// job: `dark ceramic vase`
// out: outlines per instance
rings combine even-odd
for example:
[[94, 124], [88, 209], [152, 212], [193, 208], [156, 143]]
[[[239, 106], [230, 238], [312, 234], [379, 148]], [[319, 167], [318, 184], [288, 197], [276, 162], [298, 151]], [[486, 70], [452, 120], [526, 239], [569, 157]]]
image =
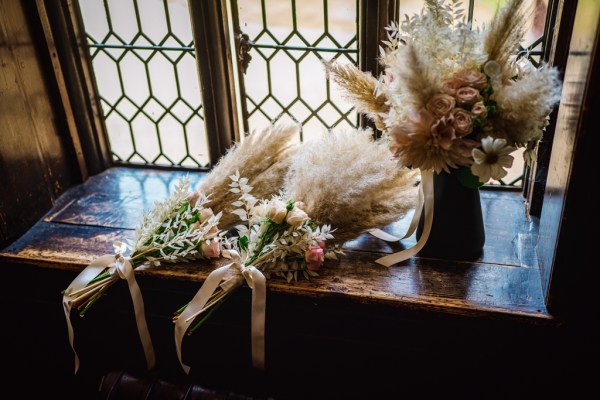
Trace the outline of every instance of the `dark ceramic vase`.
[[[479, 188], [469, 188], [465, 186], [451, 173], [442, 172], [433, 174], [434, 186], [434, 213], [430, 235], [428, 241], [418, 255], [424, 257], [468, 261], [473, 261], [481, 256], [485, 240], [485, 235], [479, 191]], [[422, 213], [415, 236], [420, 239], [423, 229], [424, 217]]]

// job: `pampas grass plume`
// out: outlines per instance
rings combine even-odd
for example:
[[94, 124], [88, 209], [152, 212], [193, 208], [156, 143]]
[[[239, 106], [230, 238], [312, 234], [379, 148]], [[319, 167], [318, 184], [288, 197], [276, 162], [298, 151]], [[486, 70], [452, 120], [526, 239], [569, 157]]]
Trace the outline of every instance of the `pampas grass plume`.
[[370, 130], [354, 130], [350, 129], [330, 132], [313, 141], [304, 143], [292, 160], [291, 166], [284, 185], [285, 196], [305, 203], [305, 210], [311, 218], [319, 224], [330, 224], [334, 230], [335, 243], [341, 243], [355, 238], [368, 229], [382, 227], [399, 220], [411, 209], [415, 207], [417, 196], [416, 182], [419, 176], [417, 171], [406, 169], [399, 169], [396, 162], [391, 160], [389, 151], [384, 141], [374, 141]]
[[281, 190], [291, 159], [297, 148], [297, 138], [299, 137], [300, 125], [289, 122], [280, 121], [261, 130], [253, 132], [242, 141], [236, 144], [224, 155], [200, 184], [197, 190], [211, 195], [209, 204], [215, 214], [224, 211], [220, 221], [221, 226], [225, 228], [239, 222], [239, 217], [231, 212], [236, 208], [231, 205], [240, 195], [230, 192], [230, 181], [229, 177], [239, 171], [240, 175], [249, 179], [249, 184], [253, 187], [252, 194], [258, 198], [269, 198]]

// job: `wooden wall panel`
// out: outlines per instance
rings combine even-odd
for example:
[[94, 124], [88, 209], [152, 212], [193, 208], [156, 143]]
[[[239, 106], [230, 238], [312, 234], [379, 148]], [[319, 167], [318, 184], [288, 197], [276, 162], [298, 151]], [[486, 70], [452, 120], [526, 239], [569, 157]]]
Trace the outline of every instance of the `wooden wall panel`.
[[58, 103], [53, 84], [48, 54], [44, 54], [44, 36], [29, 13], [32, 3], [7, 0], [0, 0], [0, 213], [0, 246], [6, 244], [20, 236], [36, 221], [53, 206], [55, 199], [78, 179], [79, 171], [76, 165], [71, 163], [72, 155], [68, 138], [64, 137], [64, 122], [59, 116], [64, 114], [56, 107]]

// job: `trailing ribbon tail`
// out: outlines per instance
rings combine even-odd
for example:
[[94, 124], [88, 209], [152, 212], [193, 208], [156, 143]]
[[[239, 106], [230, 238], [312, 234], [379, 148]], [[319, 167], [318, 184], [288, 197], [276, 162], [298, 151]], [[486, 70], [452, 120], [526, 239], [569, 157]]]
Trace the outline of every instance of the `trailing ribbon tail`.
[[[410, 235], [407, 231], [405, 238], [412, 234], [417, 224], [420, 217], [420, 209], [424, 208], [424, 225], [422, 234], [415, 246], [405, 250], [385, 256], [376, 260], [376, 262], [388, 267], [394, 264], [398, 263], [416, 255], [424, 246], [428, 240], [432, 225], [434, 210], [434, 197], [433, 174], [432, 170], [421, 171], [422, 180], [419, 197], [419, 203], [423, 202], [423, 207], [418, 206], [413, 217], [409, 229]], [[418, 218], [414, 217], [418, 214]]]
[[75, 359], [75, 373], [77, 373], [80, 363], [77, 353], [74, 346], [74, 331], [71, 323], [70, 316], [73, 301], [76, 299], [73, 294], [85, 288], [94, 278], [107, 269], [113, 268], [112, 274], [116, 272], [121, 279], [127, 280], [128, 285], [134, 308], [138, 332], [143, 347], [148, 369], [152, 369], [155, 364], [155, 356], [145, 317], [143, 299], [138, 285], [135, 278], [130, 260], [117, 253], [104, 255], [92, 261], [71, 283], [63, 296], [63, 308], [66, 320], [70, 345], [74, 353]]
[[390, 234], [382, 230], [377, 228], [371, 229], [368, 232], [372, 235], [382, 240], [389, 242], [396, 242], [407, 238], [411, 236], [415, 231], [418, 225], [421, 216], [424, 203], [423, 182], [419, 186], [418, 195], [418, 199], [416, 207], [412, 217], [411, 222], [406, 232], [402, 237], [398, 237]]
[[[175, 327], [175, 342], [177, 357], [185, 373], [189, 375], [190, 367], [184, 364], [182, 358], [182, 343], [184, 335], [196, 317], [202, 310], [218, 286], [222, 286], [224, 290], [229, 291], [245, 280], [252, 291], [252, 307], [251, 322], [252, 354], [253, 366], [260, 369], [264, 369], [264, 342], [266, 295], [266, 280], [262, 272], [252, 266], [247, 267], [242, 264], [239, 256], [235, 251], [230, 251], [235, 261], [211, 272], [200, 289], [176, 320]], [[227, 272], [231, 268], [236, 270], [238, 279], [229, 280], [221, 284]]]

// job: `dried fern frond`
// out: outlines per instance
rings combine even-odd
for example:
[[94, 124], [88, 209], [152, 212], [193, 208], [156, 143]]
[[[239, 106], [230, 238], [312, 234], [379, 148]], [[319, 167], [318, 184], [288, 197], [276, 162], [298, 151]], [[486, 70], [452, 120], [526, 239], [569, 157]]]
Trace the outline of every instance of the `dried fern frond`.
[[344, 97], [354, 106], [357, 112], [366, 114], [370, 118], [374, 120], [378, 120], [379, 114], [388, 112], [389, 107], [387, 104], [388, 99], [386, 95], [378, 92], [377, 88], [379, 83], [377, 79], [370, 74], [362, 71], [352, 64], [343, 64], [336, 62], [324, 62], [326, 69], [328, 78], [334, 82], [342, 89]]
[[355, 238], [368, 229], [382, 227], [401, 219], [407, 211], [415, 207], [417, 196], [416, 181], [420, 175], [416, 171], [398, 168], [397, 163], [390, 159], [386, 141], [374, 141], [370, 130], [338, 130], [322, 136], [317, 140], [304, 143], [294, 157], [284, 185], [285, 196], [305, 203], [304, 209], [316, 223], [332, 225], [335, 242], [341, 243]]
[[502, 67], [506, 66], [511, 56], [518, 47], [526, 31], [526, 26], [528, 19], [528, 8], [524, 0], [509, 0], [506, 5], [497, 11], [488, 29], [484, 42], [484, 49], [487, 53], [490, 60], [494, 60], [499, 63]]
[[300, 125], [282, 121], [258, 131], [256, 131], [249, 135], [240, 143], [235, 144], [219, 161], [203, 181], [199, 184], [198, 190], [205, 193], [211, 193], [210, 205], [215, 213], [223, 212], [221, 219], [221, 226], [226, 228], [238, 221], [238, 217], [230, 212], [234, 209], [232, 204], [237, 198], [236, 194], [230, 192], [230, 176], [237, 172], [241, 175], [250, 178], [249, 183], [253, 188], [253, 194], [259, 198], [269, 198], [280, 191], [283, 185], [285, 175], [290, 165], [290, 158], [296, 151]]

